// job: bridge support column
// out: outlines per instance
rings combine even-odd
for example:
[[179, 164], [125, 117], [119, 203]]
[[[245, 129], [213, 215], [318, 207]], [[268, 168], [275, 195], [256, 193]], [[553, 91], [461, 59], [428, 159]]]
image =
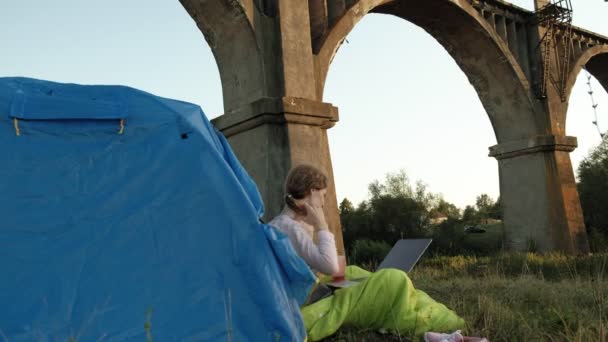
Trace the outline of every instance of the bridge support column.
[[213, 120], [213, 124], [224, 133], [241, 162], [258, 185], [266, 207], [265, 219], [269, 220], [280, 212], [283, 207], [283, 187], [286, 176], [291, 167], [300, 163], [307, 163], [322, 168], [330, 179], [327, 195], [325, 212], [330, 228], [336, 236], [336, 242], [340, 254], [344, 254], [341, 228], [328, 141], [326, 130], [334, 125], [338, 120], [338, 109], [330, 104], [306, 99], [290, 97], [263, 98], [228, 113]]
[[504, 143], [490, 147], [490, 155], [496, 158], [499, 164], [500, 186], [506, 244], [508, 249], [520, 251], [528, 251], [532, 250], [542, 252], [559, 251], [569, 254], [582, 254], [590, 252], [584, 224], [583, 217], [569, 154], [577, 145], [576, 137], [544, 135], [522, 140]]

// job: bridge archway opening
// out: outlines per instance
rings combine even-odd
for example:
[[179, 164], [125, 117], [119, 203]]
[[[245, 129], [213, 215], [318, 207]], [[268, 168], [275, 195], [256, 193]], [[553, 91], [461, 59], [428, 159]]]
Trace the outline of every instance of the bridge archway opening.
[[441, 192], [446, 200], [462, 208], [474, 204], [476, 195], [487, 193], [495, 199], [499, 196], [497, 162], [487, 156], [489, 147], [497, 142], [489, 119], [476, 91], [446, 49], [421, 28], [398, 17], [381, 14], [369, 14], [351, 31], [332, 62], [324, 91], [324, 100], [340, 107], [340, 122], [328, 132], [338, 199], [346, 197], [355, 204], [367, 198], [367, 185], [375, 179], [383, 180], [386, 173], [405, 169], [412, 180], [419, 179], [430, 185], [430, 192]]
[[[597, 54], [587, 60], [584, 56], [579, 69], [573, 72], [577, 72], [574, 83], [571, 87], [568, 102], [568, 107], [566, 115], [566, 135], [577, 137], [578, 147], [570, 154], [575, 175], [581, 161], [588, 155], [590, 151], [601, 143], [601, 139], [600, 132], [606, 134], [608, 131], [608, 51]], [[583, 65], [590, 66], [588, 70], [582, 69]], [[593, 103], [598, 105], [594, 112]], [[592, 94], [588, 93], [592, 90]]]

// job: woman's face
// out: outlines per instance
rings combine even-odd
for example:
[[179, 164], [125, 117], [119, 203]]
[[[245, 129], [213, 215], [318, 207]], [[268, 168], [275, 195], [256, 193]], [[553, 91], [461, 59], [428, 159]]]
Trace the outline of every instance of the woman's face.
[[325, 189], [319, 189], [321, 190], [313, 189], [312, 189], [310, 194], [309, 197], [309, 203], [312, 207], [316, 207], [323, 208], [325, 203], [325, 198], [327, 191], [326, 187]]

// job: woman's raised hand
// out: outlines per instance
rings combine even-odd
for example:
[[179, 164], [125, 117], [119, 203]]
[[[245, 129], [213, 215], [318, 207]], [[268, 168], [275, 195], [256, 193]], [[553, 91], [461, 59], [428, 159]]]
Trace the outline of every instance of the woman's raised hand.
[[315, 231], [326, 230], [329, 228], [326, 222], [324, 213], [322, 207], [315, 207], [311, 206], [308, 202], [304, 201], [303, 204], [306, 210], [306, 214], [303, 220], [310, 224], [314, 227]]

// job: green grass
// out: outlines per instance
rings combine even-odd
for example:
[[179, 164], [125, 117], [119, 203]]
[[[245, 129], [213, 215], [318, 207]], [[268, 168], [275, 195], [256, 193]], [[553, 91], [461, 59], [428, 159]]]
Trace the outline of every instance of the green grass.
[[503, 236], [504, 232], [502, 223], [498, 223], [494, 224], [480, 224], [475, 226], [485, 229], [485, 233], [473, 233], [465, 234], [463, 238], [463, 244], [467, 249], [485, 252], [489, 252], [499, 250], [501, 249], [503, 241]]
[[[459, 313], [467, 321], [466, 334], [485, 337], [495, 341], [607, 341], [608, 334], [608, 254], [574, 258], [561, 255], [506, 254], [492, 257], [437, 257], [425, 260], [410, 274], [415, 286]], [[350, 330], [342, 330], [324, 341], [412, 341], [406, 337], [376, 332], [361, 332]]]

